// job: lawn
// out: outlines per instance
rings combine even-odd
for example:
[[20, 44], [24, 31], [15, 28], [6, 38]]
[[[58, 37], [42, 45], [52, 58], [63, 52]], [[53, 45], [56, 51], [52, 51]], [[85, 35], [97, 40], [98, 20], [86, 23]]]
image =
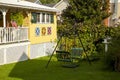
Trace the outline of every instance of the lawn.
[[36, 59], [20, 62], [11, 64], [9, 64], [0, 66], [0, 80], [120, 80], [120, 73], [118, 72], [114, 72], [107, 70], [103, 67], [103, 64], [99, 61], [92, 62], [92, 65], [88, 65], [90, 64], [86, 61], [81, 61], [80, 65], [78, 66], [80, 67], [74, 68], [65, 68], [61, 67], [61, 63], [57, 61], [55, 57], [52, 58], [52, 60], [49, 65], [47, 69], [45, 67], [49, 58], [50, 57], [44, 57]]

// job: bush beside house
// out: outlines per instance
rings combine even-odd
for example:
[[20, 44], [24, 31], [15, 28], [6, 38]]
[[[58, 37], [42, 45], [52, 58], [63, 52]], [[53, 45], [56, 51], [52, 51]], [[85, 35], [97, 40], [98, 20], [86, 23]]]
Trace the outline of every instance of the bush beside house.
[[118, 28], [114, 28], [112, 29], [112, 33], [111, 37], [112, 35], [112, 40], [109, 46], [109, 49], [107, 53], [106, 52], [105, 62], [108, 68], [109, 68], [116, 71], [120, 71], [120, 35], [119, 30], [120, 32], [120, 27], [116, 27]]

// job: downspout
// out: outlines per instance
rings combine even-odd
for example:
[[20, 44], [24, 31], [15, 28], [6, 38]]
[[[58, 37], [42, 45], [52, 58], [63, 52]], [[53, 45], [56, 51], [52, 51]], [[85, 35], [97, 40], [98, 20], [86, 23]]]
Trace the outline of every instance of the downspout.
[[115, 8], [114, 12], [117, 18], [118, 6], [118, 0], [114, 0]]

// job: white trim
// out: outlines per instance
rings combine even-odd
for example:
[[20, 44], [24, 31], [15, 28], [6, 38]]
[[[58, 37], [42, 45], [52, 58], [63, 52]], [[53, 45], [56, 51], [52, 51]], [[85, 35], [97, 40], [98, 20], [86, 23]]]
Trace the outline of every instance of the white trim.
[[47, 23], [47, 21], [46, 17], [47, 13], [45, 13], [45, 23]]
[[55, 4], [53, 8], [55, 8], [63, 2], [65, 1], [67, 4], [68, 5], [70, 4], [66, 1], [68, 0], [64, 1], [66, 0], [60, 0], [56, 5]]
[[4, 11], [2, 12], [3, 16], [3, 26], [5, 29], [6, 25], [6, 12]]
[[42, 13], [40, 13], [40, 23], [42, 23]]
[[22, 43], [18, 43], [8, 44], [4, 44], [0, 45], [0, 49], [12, 47], [18, 46], [29, 45], [31, 43], [29, 42], [20, 42]]
[[61, 0], [53, 7], [56, 7], [65, 0]]
[[[7, 0], [0, 0], [0, 6], [12, 7], [23, 8], [36, 10], [40, 10], [53, 12], [57, 12], [57, 10], [58, 9], [49, 7], [42, 5], [41, 5], [34, 3], [26, 1], [22, 1], [16, 2], [17, 1]], [[12, 3], [10, 2], [12, 1]]]
[[[110, 0], [110, 3], [115, 3], [115, 0]], [[118, 0], [118, 3], [120, 3], [120, 0]]]
[[41, 0], [37, 0], [33, 3], [39, 4], [43, 4], [39, 1]]
[[2, 12], [3, 16], [3, 26], [5, 29], [6, 25], [6, 14], [8, 10], [9, 9], [3, 8], [1, 8], [0, 11]]
[[[51, 15], [55, 15], [51, 13], [41, 12], [35, 12], [33, 13], [38, 13], [37, 16], [39, 13], [39, 22], [38, 19], [36, 23], [39, 24], [52, 24], [51, 21]], [[43, 17], [45, 19], [43, 23], [42, 21]], [[49, 20], [48, 22], [47, 20], [47, 15]], [[45, 14], [44, 16], [42, 15]]]

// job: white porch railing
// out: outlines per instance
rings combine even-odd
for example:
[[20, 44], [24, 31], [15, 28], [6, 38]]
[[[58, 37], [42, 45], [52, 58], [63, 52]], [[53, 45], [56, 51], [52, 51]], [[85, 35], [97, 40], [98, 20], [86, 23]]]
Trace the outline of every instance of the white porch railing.
[[5, 43], [10, 43], [14, 42], [27, 41], [28, 39], [28, 28], [26, 27], [22, 27], [18, 28], [12, 27], [6, 28], [0, 27], [0, 44]]

